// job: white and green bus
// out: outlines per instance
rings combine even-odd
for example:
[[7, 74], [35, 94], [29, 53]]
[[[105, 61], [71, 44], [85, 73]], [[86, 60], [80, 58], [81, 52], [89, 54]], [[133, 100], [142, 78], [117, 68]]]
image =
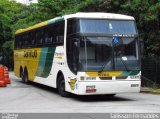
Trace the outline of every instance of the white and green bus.
[[21, 29], [17, 31], [15, 35], [14, 62], [14, 72], [17, 77], [21, 77], [24, 82], [27, 83], [31, 81], [52, 87], [57, 88], [61, 96], [68, 96], [69, 93], [80, 95], [112, 94], [130, 92], [139, 92], [140, 90], [141, 81], [140, 77], [141, 73], [140, 68], [140, 58], [139, 47], [138, 32], [136, 28], [135, 20], [133, 17], [124, 15], [107, 13], [77, 13], [55, 18], [41, 23], [25, 29]]

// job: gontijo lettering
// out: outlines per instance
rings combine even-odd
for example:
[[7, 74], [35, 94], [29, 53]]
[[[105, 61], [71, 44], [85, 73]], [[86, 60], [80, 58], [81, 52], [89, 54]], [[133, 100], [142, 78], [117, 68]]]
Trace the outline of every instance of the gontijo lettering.
[[37, 50], [25, 50], [24, 53], [24, 57], [28, 58], [29, 57], [36, 58], [37, 56]]

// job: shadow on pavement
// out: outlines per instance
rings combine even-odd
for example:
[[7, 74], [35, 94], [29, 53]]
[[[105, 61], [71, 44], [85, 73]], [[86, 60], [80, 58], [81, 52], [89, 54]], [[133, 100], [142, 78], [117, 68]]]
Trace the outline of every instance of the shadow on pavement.
[[111, 95], [92, 95], [80, 96], [76, 95], [75, 98], [75, 100], [78, 100], [84, 102], [92, 102], [107, 101], [107, 102], [112, 101], [112, 102], [115, 101], [134, 101], [134, 100], [122, 97], [121, 97], [114, 95], [115, 96]]
[[[127, 97], [122, 97], [115, 95], [83, 95], [85, 96], [81, 95], [77, 95], [72, 94], [71, 93], [69, 97], [61, 97], [64, 98], [71, 98], [73, 100], [83, 102], [94, 102], [105, 101], [109, 101], [107, 102], [112, 101], [112, 102], [115, 101], [134, 101], [133, 99], [125, 98]], [[38, 88], [38, 89], [46, 91], [52, 93], [56, 95], [59, 95], [60, 96], [58, 93], [57, 89], [51, 87], [36, 83], [32, 82], [31, 81], [30, 85], [27, 85], [22, 82], [23, 81], [18, 80], [17, 82], [21, 83], [27, 86], [27, 87], [31, 87], [33, 86], [34, 88]]]

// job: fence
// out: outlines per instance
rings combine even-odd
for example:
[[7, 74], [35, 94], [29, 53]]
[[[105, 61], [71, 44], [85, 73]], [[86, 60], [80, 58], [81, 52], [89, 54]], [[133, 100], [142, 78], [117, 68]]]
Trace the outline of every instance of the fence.
[[154, 57], [156, 58], [150, 57], [143, 57], [141, 61], [142, 75], [142, 86], [149, 86], [153, 84], [153, 83], [160, 84], [160, 57]]

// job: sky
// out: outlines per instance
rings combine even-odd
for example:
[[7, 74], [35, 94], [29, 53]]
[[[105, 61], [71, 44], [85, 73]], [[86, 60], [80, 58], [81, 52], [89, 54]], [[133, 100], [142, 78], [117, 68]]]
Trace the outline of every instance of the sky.
[[30, 3], [28, 2], [37, 3], [38, 0], [14, 0], [21, 3], [27, 4]]

